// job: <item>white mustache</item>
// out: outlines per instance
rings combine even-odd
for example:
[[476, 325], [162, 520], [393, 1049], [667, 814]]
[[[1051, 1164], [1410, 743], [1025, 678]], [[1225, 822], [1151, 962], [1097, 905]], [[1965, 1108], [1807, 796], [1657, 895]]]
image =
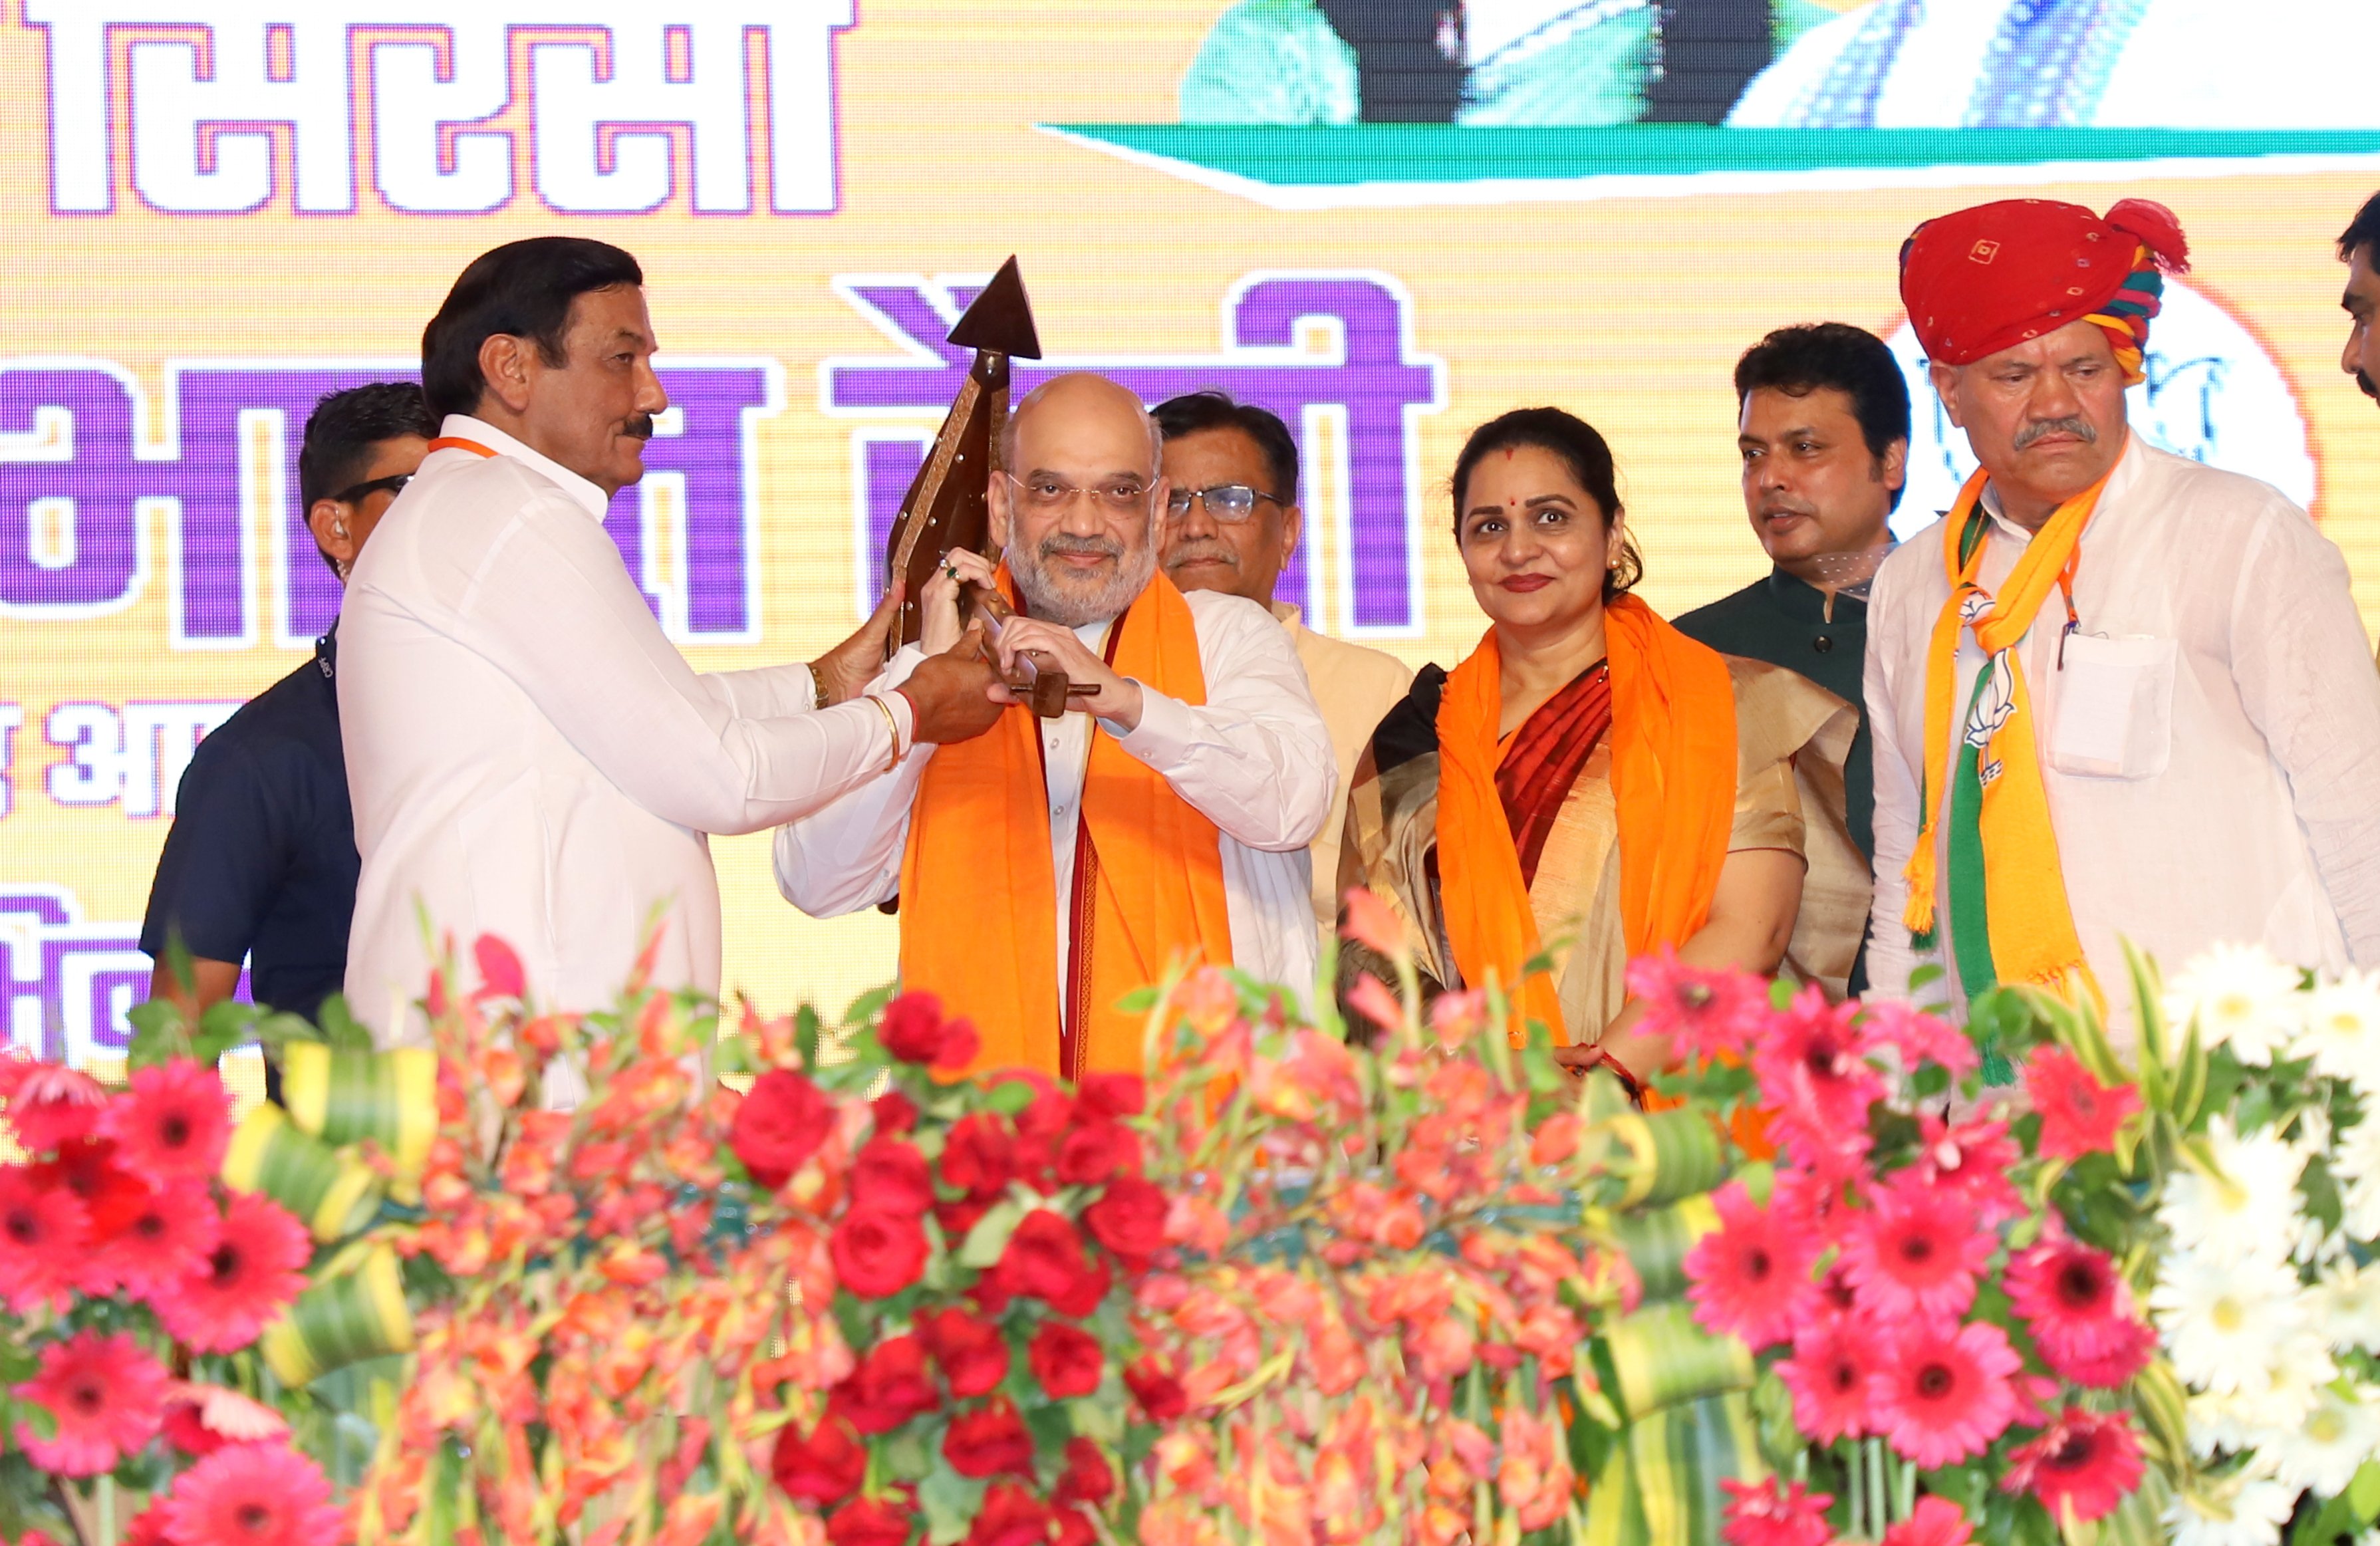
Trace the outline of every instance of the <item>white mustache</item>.
[[2084, 420], [2078, 417], [2034, 422], [2019, 432], [2013, 442], [2013, 448], [2020, 453], [2053, 432], [2072, 434], [2086, 444], [2095, 444], [2098, 437], [2096, 431]]

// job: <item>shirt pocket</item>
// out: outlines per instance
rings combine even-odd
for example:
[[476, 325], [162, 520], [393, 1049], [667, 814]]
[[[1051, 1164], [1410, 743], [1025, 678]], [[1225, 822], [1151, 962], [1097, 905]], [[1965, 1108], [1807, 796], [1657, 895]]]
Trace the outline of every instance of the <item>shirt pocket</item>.
[[2172, 704], [2179, 650], [2176, 639], [2149, 637], [2107, 638], [2077, 634], [2066, 638], [2061, 666], [2058, 669], [2058, 693], [2048, 749], [2050, 767], [2060, 774], [2139, 780], [2162, 774], [2170, 762]]

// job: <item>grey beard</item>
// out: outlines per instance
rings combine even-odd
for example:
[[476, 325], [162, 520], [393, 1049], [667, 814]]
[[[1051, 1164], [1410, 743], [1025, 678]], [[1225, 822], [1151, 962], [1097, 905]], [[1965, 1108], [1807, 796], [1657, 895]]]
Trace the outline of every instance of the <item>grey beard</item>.
[[1121, 615], [1152, 580], [1158, 566], [1157, 545], [1153, 538], [1119, 557], [1118, 567], [1111, 578], [1088, 594], [1059, 586], [1052, 581], [1038, 552], [1023, 552], [1013, 546], [1003, 554], [1030, 615], [1071, 628], [1104, 622]]

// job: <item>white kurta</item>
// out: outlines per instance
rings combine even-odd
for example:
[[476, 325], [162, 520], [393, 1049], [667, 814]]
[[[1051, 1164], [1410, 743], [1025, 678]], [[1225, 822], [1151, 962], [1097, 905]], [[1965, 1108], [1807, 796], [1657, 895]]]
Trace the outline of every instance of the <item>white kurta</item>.
[[[1220, 830], [1220, 856], [1234, 966], [1265, 980], [1308, 992], [1316, 975], [1318, 940], [1310, 909], [1308, 846], [1329, 815], [1336, 781], [1330, 739], [1287, 635], [1257, 603], [1217, 591], [1185, 592], [1196, 630], [1208, 701], [1195, 707], [1144, 687], [1142, 720], [1131, 733], [1078, 712], [1041, 723], [1054, 876], [1070, 877], [1092, 734], [1111, 735], [1123, 749], [1156, 772]], [[905, 759], [895, 776], [867, 785], [775, 834], [775, 870], [781, 893], [812, 917], [840, 917], [895, 895], [911, 807], [932, 747], [920, 747]], [[1061, 900], [1055, 922], [1057, 981], [1064, 983], [1073, 910]], [[921, 657], [914, 645], [895, 657], [882, 685], [898, 685]], [[1094, 653], [1103, 649], [1108, 624], [1092, 624], [1075, 631]]]
[[[343, 605], [338, 698], [361, 870], [345, 983], [351, 1008], [386, 1044], [419, 1039], [430, 967], [416, 908], [468, 959], [473, 940], [491, 931], [514, 946], [540, 1007], [584, 1011], [613, 1004], [657, 908], [664, 924], [653, 980], [715, 993], [721, 974], [721, 907], [705, 834], [757, 831], [795, 817], [886, 770], [892, 733], [877, 706], [858, 701], [814, 712], [814, 685], [806, 664], [698, 676], [664, 636], [601, 522], [608, 500], [600, 489], [479, 420], [450, 415], [441, 432], [488, 446], [492, 458], [456, 448], [435, 451], [389, 510], [358, 560]], [[908, 705], [892, 700], [906, 736]]]
[[[2380, 52], [2380, 6], [2368, 0], [2271, 0], [2245, 8], [2236, 0], [2153, 0], [2125, 35], [2102, 89], [2079, 127], [2240, 129], [2332, 128], [2380, 127], [2380, 100], [2367, 87], [2368, 60]], [[1879, 56], [1888, 59], [1880, 78], [1855, 82], [1859, 96], [1874, 91], [1874, 128], [1955, 128], [1963, 122], [2006, 17], [2024, 0], [1923, 0]], [[1748, 86], [1729, 117], [1731, 127], [1850, 127], [1812, 109], [1828, 77], [1850, 48], [1871, 41], [1901, 0], [1873, 0], [1807, 33]]]
[[[2134, 435], [2082, 537], [2073, 591], [2080, 627], [2061, 672], [2058, 639], [2068, 619], [2055, 587], [2021, 647], [2065, 885], [2085, 955], [2119, 1013], [2129, 1005], [2119, 934], [2152, 953], [2169, 972], [2214, 943], [2260, 942], [2285, 962], [2327, 969], [2380, 968], [2380, 686], [2340, 554], [2300, 508], [2266, 484], [2155, 450]], [[1928, 637], [1949, 591], [1942, 557], [1948, 522], [1937, 521], [1886, 559], [1872, 596], [1864, 681], [1875, 746], [1876, 858], [1868, 970], [1876, 995], [1904, 997], [1911, 970], [1928, 960], [1949, 967], [1953, 1003], [1964, 1000], [1948, 945], [1947, 857], [1938, 852], [1940, 949], [1919, 956], [1903, 924], [1904, 869], [1918, 830]], [[2029, 540], [2025, 530], [1995, 517], [1979, 578], [1997, 593]], [[1963, 629], [1956, 663], [1960, 712], [1984, 657]]]

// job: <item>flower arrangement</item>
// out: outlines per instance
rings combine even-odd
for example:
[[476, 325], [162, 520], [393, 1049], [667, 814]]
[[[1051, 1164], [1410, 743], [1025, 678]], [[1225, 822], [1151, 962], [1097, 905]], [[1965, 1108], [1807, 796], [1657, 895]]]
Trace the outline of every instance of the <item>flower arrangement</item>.
[[258, 1343], [303, 1290], [314, 1244], [301, 1221], [268, 1197], [227, 1186], [219, 1175], [233, 1139], [230, 1096], [212, 1065], [215, 1053], [247, 1028], [235, 1010], [195, 1037], [177, 1023], [145, 1032], [133, 1045], [128, 1086], [112, 1091], [77, 1070], [0, 1053], [0, 1111], [20, 1157], [0, 1163], [0, 1537], [21, 1545], [263, 1546], [337, 1539], [342, 1519], [322, 1467], [293, 1446], [292, 1426], [274, 1404]]

